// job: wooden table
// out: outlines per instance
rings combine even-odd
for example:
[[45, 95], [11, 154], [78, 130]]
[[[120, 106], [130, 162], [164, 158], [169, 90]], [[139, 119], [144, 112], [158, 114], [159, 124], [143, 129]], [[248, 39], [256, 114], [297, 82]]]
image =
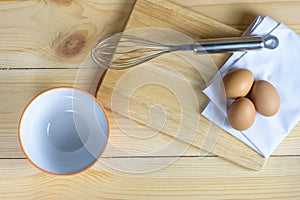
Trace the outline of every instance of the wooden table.
[[[152, 199], [296, 199], [300, 199], [300, 136], [299, 131], [294, 131], [286, 138], [269, 159], [265, 167], [259, 172], [249, 170], [210, 154], [203, 158], [199, 156], [199, 149], [191, 147], [173, 163], [164, 168], [147, 173], [137, 174], [123, 172], [110, 167], [105, 163], [142, 163], [148, 166], [158, 167], [174, 155], [152, 157], [138, 156], [132, 157], [106, 156], [91, 169], [78, 175], [65, 177], [49, 175], [41, 172], [31, 165], [20, 150], [17, 135], [17, 128], [20, 115], [25, 106], [32, 97], [44, 90], [52, 87], [64, 85], [72, 86], [80, 63], [95, 41], [112, 33], [121, 31], [124, 27], [133, 5], [134, 1], [117, 0], [113, 1], [86, 1], [55, 0], [51, 1], [35, 1], [15, 2], [5, 1], [0, 3], [0, 94], [1, 98], [0, 117], [0, 199]], [[299, 17], [300, 1], [243, 1], [239, 0], [231, 1], [224, 0], [203, 1], [193, 0], [189, 1], [171, 0], [180, 6], [187, 7], [193, 12], [202, 14], [243, 31], [257, 15], [268, 15], [277, 20], [282, 21], [298, 33], [300, 25]], [[86, 71], [87, 75], [81, 79], [81, 84], [88, 84], [88, 74], [94, 71]]]

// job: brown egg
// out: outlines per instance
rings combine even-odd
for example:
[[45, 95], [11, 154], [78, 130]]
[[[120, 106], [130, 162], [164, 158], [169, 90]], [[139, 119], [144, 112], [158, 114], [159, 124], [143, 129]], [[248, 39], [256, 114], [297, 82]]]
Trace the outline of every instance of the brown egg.
[[234, 101], [230, 106], [228, 110], [228, 120], [231, 126], [235, 129], [241, 131], [248, 129], [254, 122], [255, 120], [256, 112], [255, 107], [251, 100], [250, 100], [247, 98], [242, 97]]
[[265, 116], [271, 116], [275, 114], [276, 114], [279, 109], [280, 105], [280, 98], [278, 93], [274, 86], [270, 83], [266, 81], [262, 80], [260, 80], [255, 82], [251, 92], [251, 98], [254, 104], [257, 111], [261, 114]]
[[234, 98], [243, 97], [247, 95], [251, 88], [254, 80], [254, 76], [253, 76], [252, 72], [246, 69], [239, 69], [230, 72], [224, 76], [223, 81], [225, 92], [226, 97], [229, 98]]

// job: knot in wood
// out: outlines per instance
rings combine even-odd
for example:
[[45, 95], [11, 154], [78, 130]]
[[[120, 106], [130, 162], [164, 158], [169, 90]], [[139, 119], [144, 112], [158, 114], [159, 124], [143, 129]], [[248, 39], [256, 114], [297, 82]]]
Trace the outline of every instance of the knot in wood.
[[57, 4], [67, 6], [71, 4], [73, 0], [51, 0]]
[[69, 57], [75, 56], [76, 55], [82, 50], [86, 42], [86, 35], [85, 31], [78, 31], [73, 33], [67, 37], [58, 45], [57, 52], [60, 56]]

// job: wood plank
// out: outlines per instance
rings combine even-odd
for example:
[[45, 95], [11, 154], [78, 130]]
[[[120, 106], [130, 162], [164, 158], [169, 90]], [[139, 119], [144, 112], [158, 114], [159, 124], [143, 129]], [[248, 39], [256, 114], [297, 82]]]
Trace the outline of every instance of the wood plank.
[[[46, 174], [41, 172], [35, 168], [25, 159], [16, 159], [0, 160], [0, 166], [1, 170], [0, 179], [1, 184], [0, 191], [1, 198], [6, 199], [38, 199], [42, 198], [77, 199], [176, 199], [259, 199], [300, 199], [300, 193], [299, 189], [300, 183], [300, 173], [299, 169], [300, 157], [296, 156], [291, 157], [271, 157], [266, 167], [259, 172], [254, 172], [238, 166], [232, 163], [224, 162], [219, 157], [208, 157], [204, 159], [184, 157], [179, 159], [174, 163], [164, 168], [150, 173], [136, 174], [132, 174], [112, 169], [109, 165], [116, 163], [138, 162], [155, 167], [164, 161], [165, 158], [104, 158], [96, 165], [92, 169], [75, 176], [55, 176]], [[123, 165], [123, 170], [126, 170], [126, 165]]]
[[46, 1], [24, 1], [20, 2], [4, 1], [0, 1], [0, 51], [1, 55], [0, 64], [0, 68], [70, 68], [79, 67], [78, 65], [85, 57], [97, 40], [110, 34], [122, 31], [133, 6], [134, 0], [118, 0], [112, 1], [108, 0], [98, 1], [94, 0], [84, 1], [78, 1], [48, 0]]
[[186, 1], [178, 0], [172, 0], [172, 2], [182, 6], [188, 7], [190, 9], [196, 12], [238, 29], [242, 31], [246, 29], [253, 20], [259, 15], [265, 16], [269, 16], [280, 22], [283, 22], [300, 35], [299, 11], [300, 7], [300, 0], [290, 0], [286, 1], [278, 0], [247, 0], [243, 1], [235, 0], [201, 0], [203, 1], [193, 0]]
[[[22, 112], [27, 103], [31, 100], [32, 97], [49, 88], [60, 86], [74, 86], [74, 80], [78, 71], [77, 69], [32, 69], [30, 70], [1, 70], [0, 73], [1, 78], [0, 83], [0, 98], [2, 101], [0, 108], [1, 112], [0, 117], [0, 158], [24, 158], [24, 154], [21, 152], [17, 136], [18, 122]], [[188, 156], [196, 156], [200, 155], [200, 150], [197, 148], [176, 140], [171, 140], [170, 137], [164, 134], [158, 134], [151, 138], [146, 139], [142, 139], [131, 137], [120, 129], [114, 119], [116, 117], [123, 117], [116, 114], [113, 115], [109, 110], [109, 118], [111, 122], [111, 133], [110, 144], [105, 152], [105, 156], [109, 157], [124, 156], [146, 156], [155, 149], [160, 149], [164, 145], [172, 141], [174, 147], [179, 148], [169, 152], [169, 156], [179, 156], [183, 155]], [[272, 155], [300, 155], [299, 134], [299, 127], [297, 126]], [[96, 72], [94, 68], [92, 69], [82, 71], [80, 81], [76, 84], [81, 84], [81, 87], [90, 87], [91, 81]], [[132, 127], [132, 131], [135, 131], [135, 127]]]

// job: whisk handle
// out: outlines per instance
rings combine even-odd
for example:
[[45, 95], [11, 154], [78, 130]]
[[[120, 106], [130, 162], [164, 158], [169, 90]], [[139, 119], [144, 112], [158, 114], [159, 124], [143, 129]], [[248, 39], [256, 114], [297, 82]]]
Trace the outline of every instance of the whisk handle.
[[273, 49], [277, 47], [278, 45], [278, 39], [274, 36], [269, 36], [265, 37], [239, 37], [227, 38], [209, 39], [201, 40], [194, 43], [193, 49], [195, 53], [230, 53], [238, 51], [244, 51], [260, 49], [264, 48]]

